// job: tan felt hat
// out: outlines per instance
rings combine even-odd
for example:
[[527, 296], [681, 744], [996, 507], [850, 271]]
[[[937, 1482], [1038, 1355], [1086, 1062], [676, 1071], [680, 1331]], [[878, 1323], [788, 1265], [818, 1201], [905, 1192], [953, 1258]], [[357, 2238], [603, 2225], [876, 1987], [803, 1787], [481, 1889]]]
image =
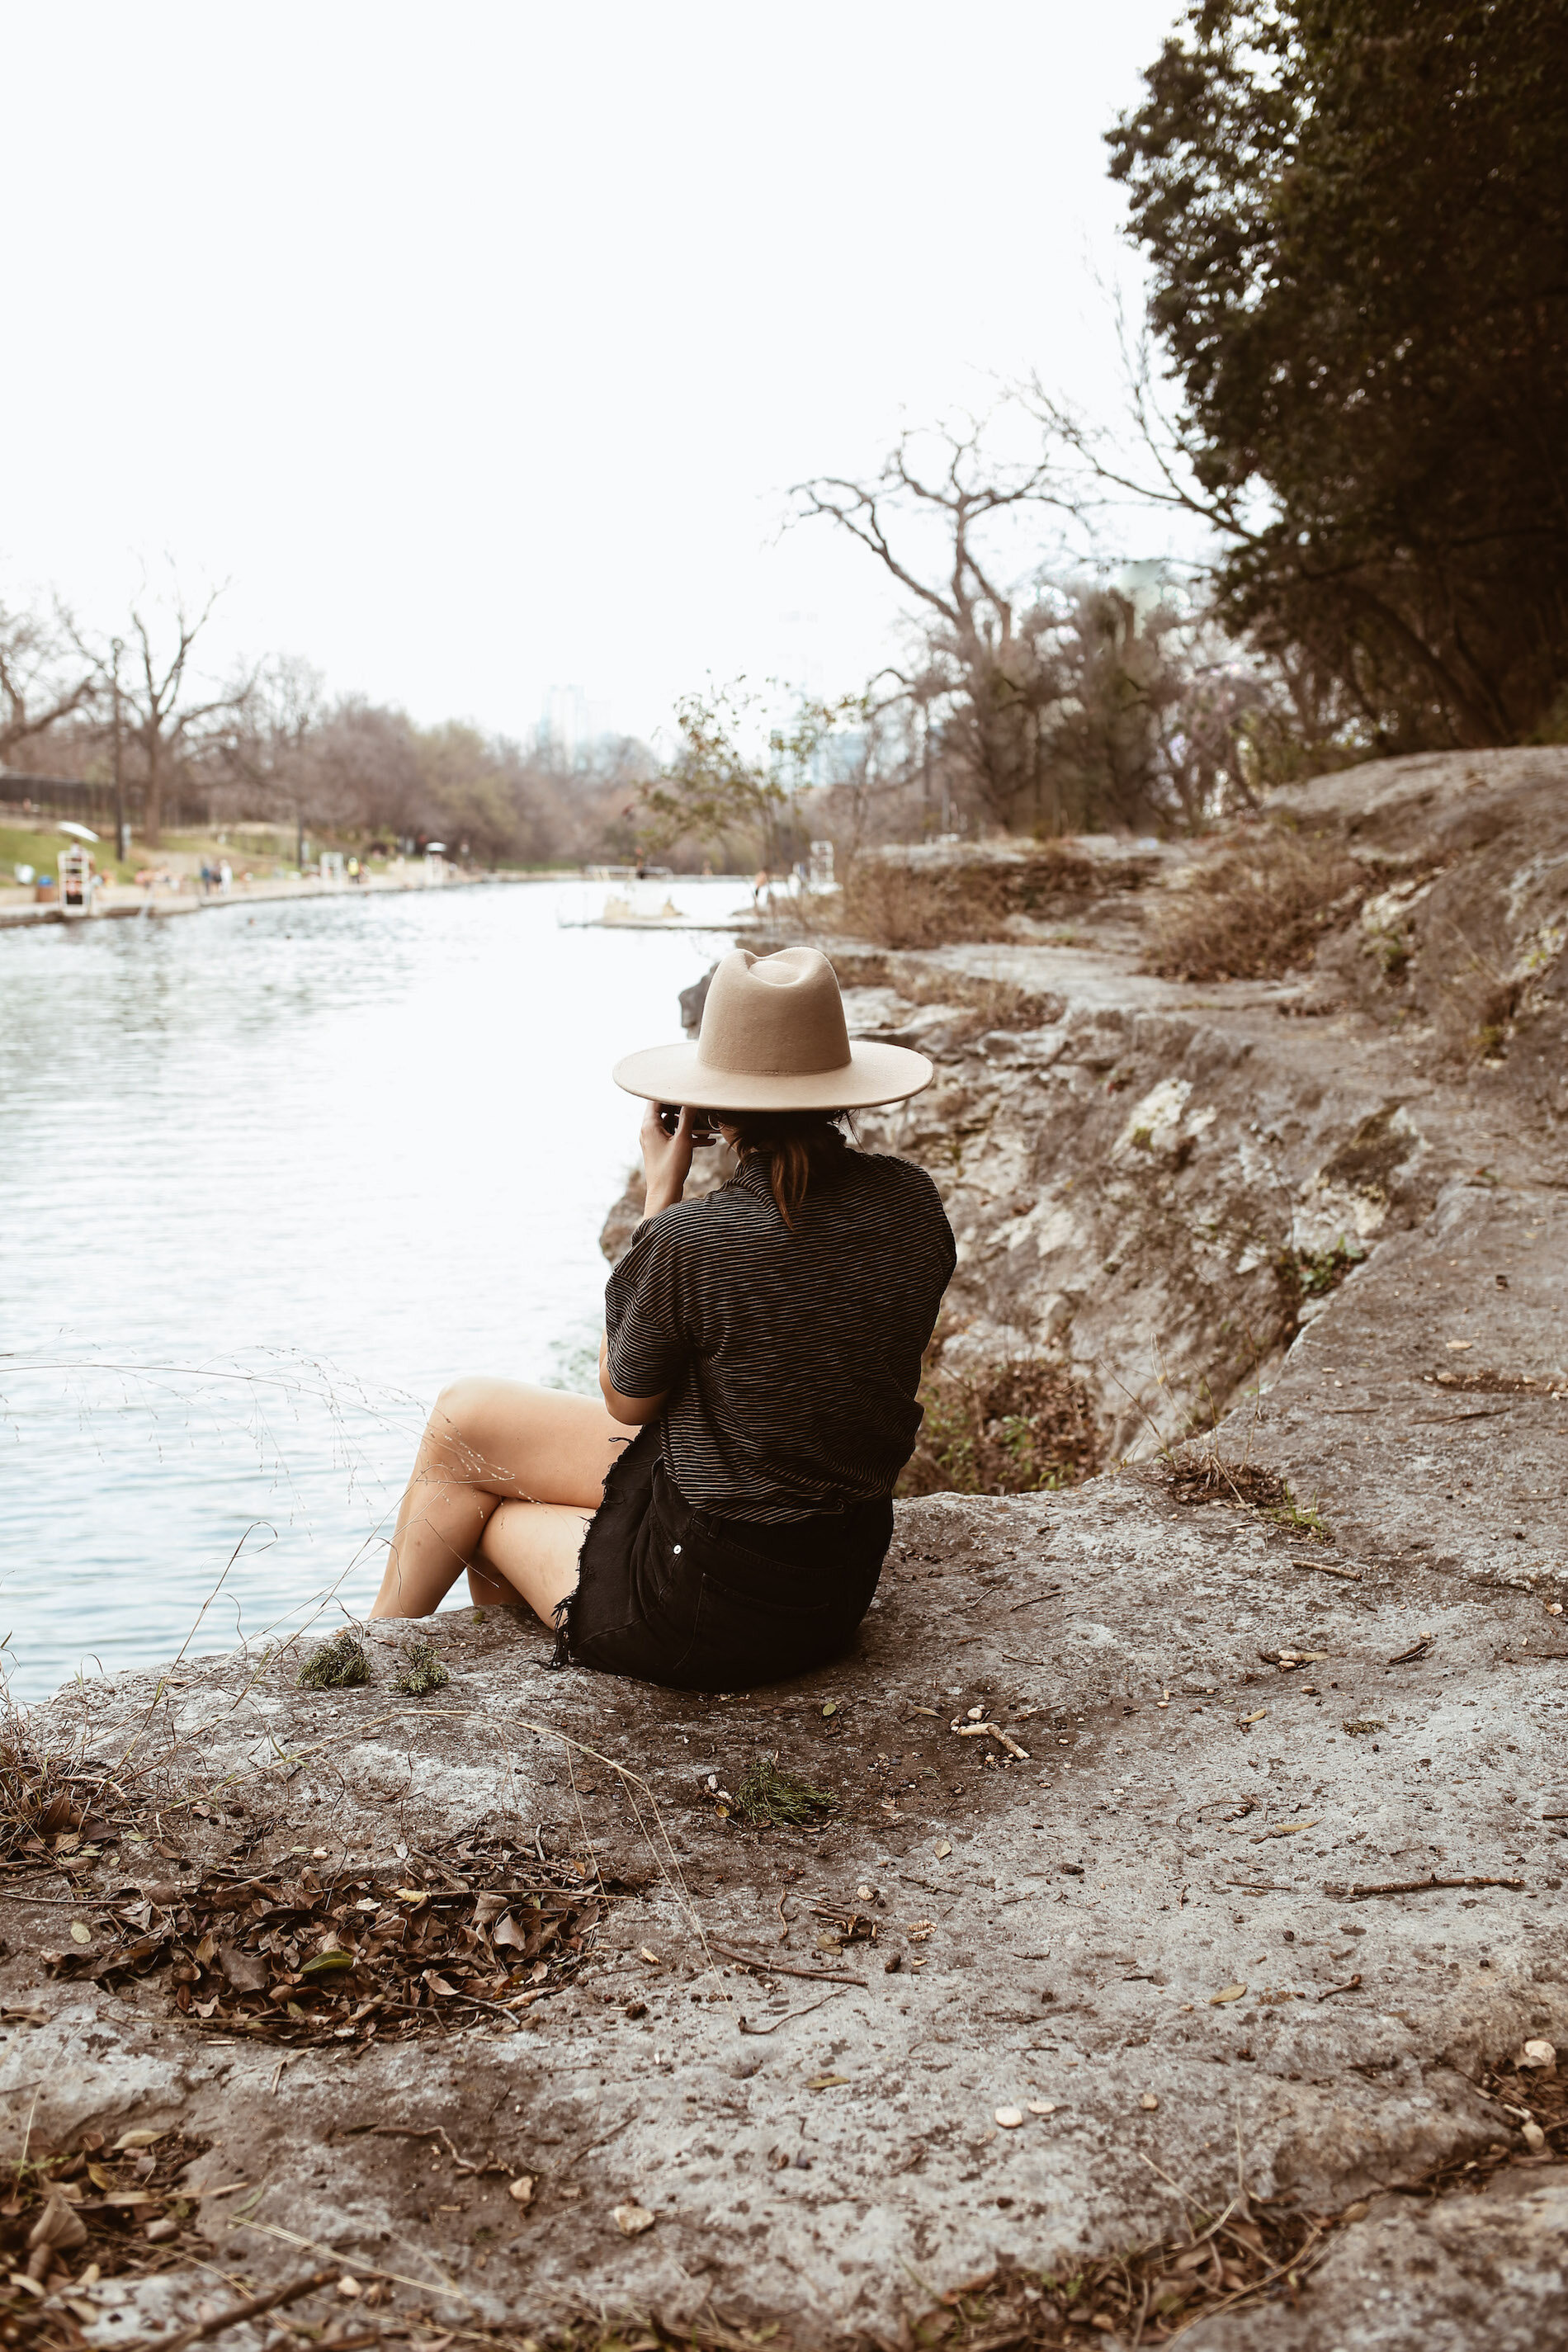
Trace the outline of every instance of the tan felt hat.
[[712, 973], [698, 1041], [646, 1048], [622, 1059], [613, 1070], [614, 1082], [630, 1094], [664, 1103], [734, 1111], [847, 1109], [905, 1099], [931, 1085], [935, 1071], [928, 1057], [906, 1047], [849, 1040], [837, 978], [826, 956], [810, 948], [792, 948], [761, 959], [742, 949], [725, 955]]

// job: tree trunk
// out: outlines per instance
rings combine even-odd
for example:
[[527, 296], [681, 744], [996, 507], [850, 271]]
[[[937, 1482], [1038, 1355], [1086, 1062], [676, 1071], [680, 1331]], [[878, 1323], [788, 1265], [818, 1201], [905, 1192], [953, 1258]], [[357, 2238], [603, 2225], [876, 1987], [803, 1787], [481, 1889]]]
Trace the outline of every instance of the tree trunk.
[[161, 739], [155, 731], [149, 731], [145, 740], [147, 758], [147, 773], [143, 808], [143, 830], [146, 845], [151, 849], [161, 846], [162, 801]]

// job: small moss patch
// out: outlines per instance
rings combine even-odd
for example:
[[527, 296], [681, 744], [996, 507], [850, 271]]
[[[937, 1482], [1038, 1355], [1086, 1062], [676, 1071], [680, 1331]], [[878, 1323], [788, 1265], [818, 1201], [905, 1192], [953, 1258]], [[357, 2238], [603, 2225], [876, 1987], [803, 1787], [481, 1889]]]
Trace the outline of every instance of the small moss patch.
[[734, 1804], [735, 1816], [748, 1827], [797, 1827], [812, 1824], [837, 1809], [837, 1799], [780, 1767], [775, 1757], [759, 1756], [738, 1783]]
[[423, 1696], [445, 1687], [450, 1680], [449, 1673], [435, 1643], [425, 1636], [415, 1635], [405, 1638], [400, 1648], [402, 1669], [395, 1680], [395, 1688], [405, 1696]]
[[300, 1670], [298, 1680], [300, 1687], [321, 1690], [363, 1686], [370, 1683], [369, 1661], [363, 1644], [351, 1629], [345, 1627], [308, 1658]]

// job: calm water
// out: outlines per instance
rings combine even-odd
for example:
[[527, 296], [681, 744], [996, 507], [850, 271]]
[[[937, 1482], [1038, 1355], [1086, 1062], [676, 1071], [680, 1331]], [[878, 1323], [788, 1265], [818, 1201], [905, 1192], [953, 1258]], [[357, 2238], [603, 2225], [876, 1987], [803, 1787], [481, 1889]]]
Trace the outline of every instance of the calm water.
[[[379, 1580], [382, 1545], [425, 1412], [443, 1380], [469, 1370], [592, 1388], [605, 1270], [596, 1234], [635, 1158], [638, 1108], [607, 1078], [621, 1051], [680, 1034], [676, 995], [729, 941], [722, 936], [560, 929], [560, 917], [597, 912], [605, 888], [552, 883], [244, 907], [159, 923], [120, 921], [0, 934], [0, 1625], [16, 1694], [37, 1696], [75, 1673], [168, 1660], [208, 1603], [195, 1647], [210, 1650], [346, 1605], [363, 1610]], [[735, 884], [677, 884], [676, 904], [720, 921], [748, 897]]]

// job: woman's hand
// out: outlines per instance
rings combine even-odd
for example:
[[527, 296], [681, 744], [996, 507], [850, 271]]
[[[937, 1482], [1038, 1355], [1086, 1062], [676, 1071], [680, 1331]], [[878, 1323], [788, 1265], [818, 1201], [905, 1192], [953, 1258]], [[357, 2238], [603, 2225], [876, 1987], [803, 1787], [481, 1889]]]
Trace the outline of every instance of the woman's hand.
[[693, 1150], [693, 1115], [690, 1106], [681, 1108], [678, 1127], [673, 1134], [667, 1133], [659, 1119], [659, 1105], [649, 1102], [641, 1125], [640, 1137], [646, 1179], [645, 1217], [651, 1217], [681, 1200], [685, 1182], [690, 1168]]

